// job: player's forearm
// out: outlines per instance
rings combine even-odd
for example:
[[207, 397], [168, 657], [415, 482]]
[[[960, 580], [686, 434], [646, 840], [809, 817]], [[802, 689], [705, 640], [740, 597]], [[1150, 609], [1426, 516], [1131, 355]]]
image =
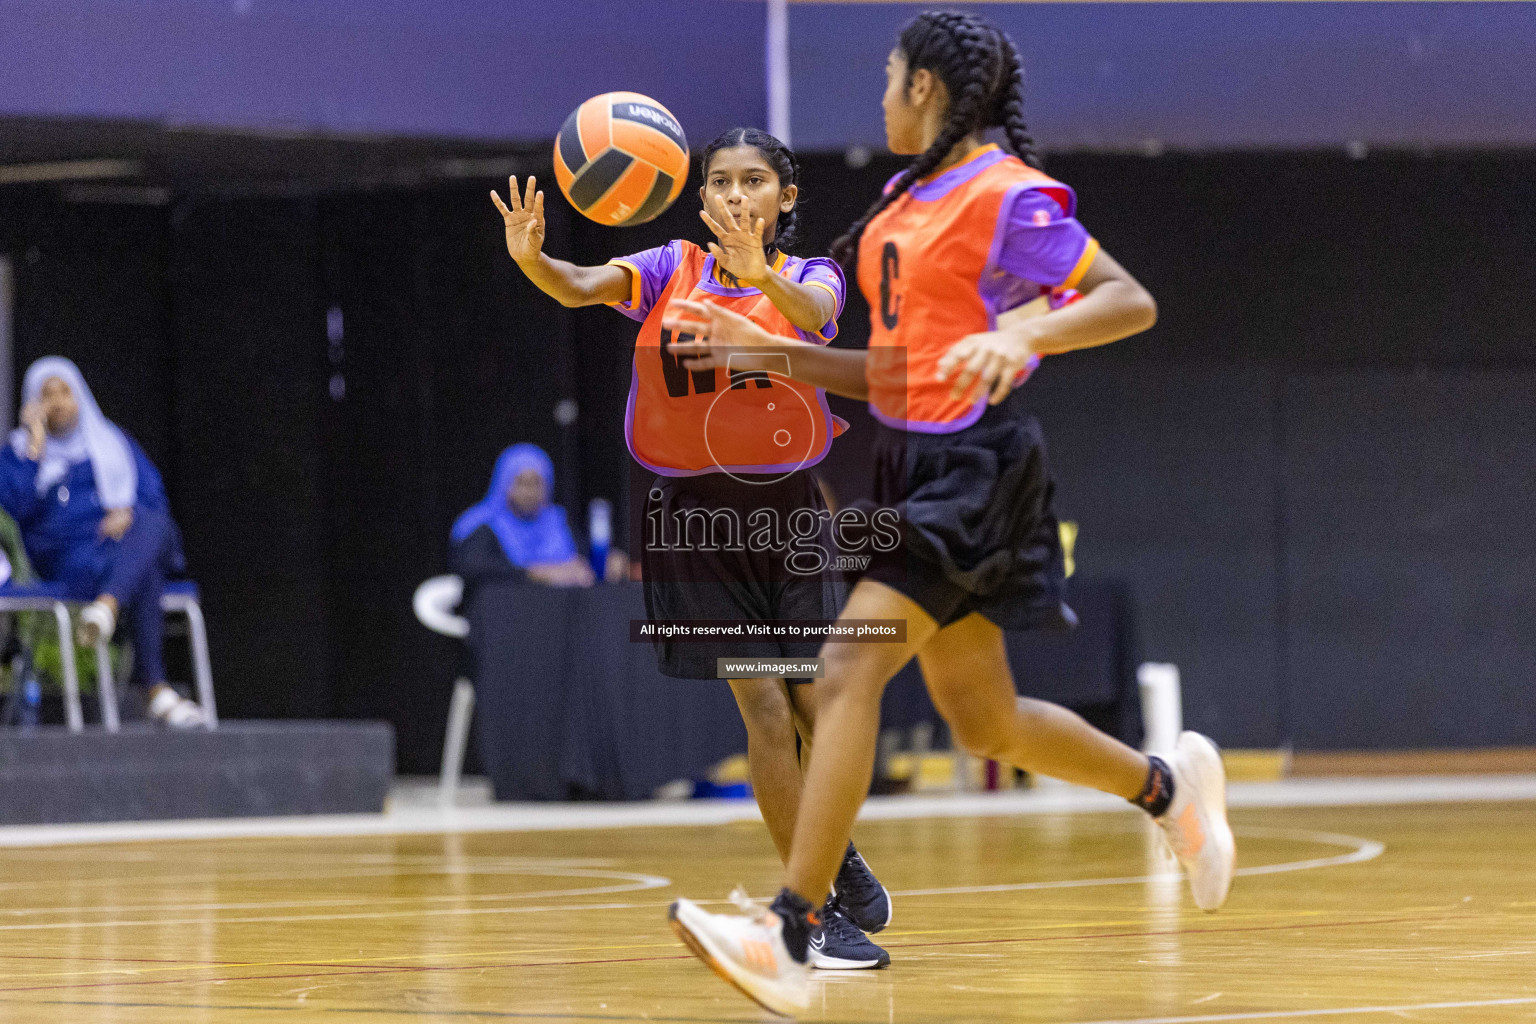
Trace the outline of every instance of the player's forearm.
[[535, 286], [566, 307], [577, 307], [622, 301], [628, 298], [628, 271], [610, 264], [600, 267], [585, 267], [550, 257], [541, 251], [532, 260], [518, 261], [518, 266]]
[[1134, 280], [1123, 279], [1104, 281], [1077, 301], [1037, 319], [1025, 321], [1018, 329], [1035, 355], [1051, 355], [1105, 345], [1147, 330], [1155, 323], [1157, 315], [1156, 305], [1151, 295]]
[[820, 287], [790, 281], [778, 274], [769, 273], [764, 280], [751, 283], [763, 292], [778, 310], [799, 329], [817, 334], [836, 315], [836, 301], [828, 290]]
[[863, 350], [833, 348], [807, 343], [784, 349], [789, 355], [789, 375], [793, 378], [848, 398], [867, 400], [869, 392], [866, 376], [867, 353]]

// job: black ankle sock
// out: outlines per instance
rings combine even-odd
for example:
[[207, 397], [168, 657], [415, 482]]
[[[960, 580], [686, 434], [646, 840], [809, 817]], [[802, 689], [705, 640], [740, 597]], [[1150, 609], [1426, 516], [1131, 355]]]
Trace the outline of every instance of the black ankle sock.
[[800, 963], [806, 963], [811, 932], [820, 922], [813, 905], [786, 887], [782, 889], [770, 906], [771, 910], [784, 920], [783, 937], [790, 954]]
[[1130, 801], [1154, 817], [1158, 817], [1165, 813], [1173, 797], [1174, 791], [1174, 781], [1170, 768], [1162, 759], [1154, 755], [1149, 755], [1149, 768], [1147, 780], [1140, 794]]

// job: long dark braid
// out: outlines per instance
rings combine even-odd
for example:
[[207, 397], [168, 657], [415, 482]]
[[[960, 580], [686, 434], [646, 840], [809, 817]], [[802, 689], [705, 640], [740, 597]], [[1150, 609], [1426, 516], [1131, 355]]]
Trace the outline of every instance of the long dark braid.
[[1007, 85], [999, 92], [993, 123], [1002, 128], [1015, 155], [1027, 164], [1038, 169], [1043, 167], [1035, 142], [1025, 123], [1023, 113], [1025, 86], [1023, 64], [1016, 47], [1006, 33], [995, 29], [1003, 52]]
[[1032, 140], [1023, 121], [1023, 69], [1016, 50], [1005, 34], [980, 17], [960, 12], [930, 11], [913, 18], [903, 29], [897, 46], [907, 62], [907, 75], [923, 67], [942, 80], [951, 97], [944, 125], [935, 140], [831, 247], [832, 257], [847, 267], [856, 261], [859, 238], [869, 223], [909, 189], [915, 181], [931, 173], [964, 137], [993, 126], [1002, 126], [1017, 156], [1034, 166], [1040, 164]]
[[[702, 167], [706, 180], [712, 158], [718, 150], [746, 145], [757, 149], [778, 175], [781, 189], [798, 183], [799, 165], [794, 152], [782, 142], [767, 132], [751, 127], [739, 127], [728, 130], [717, 137], [707, 146], [703, 154]], [[771, 264], [774, 250], [788, 252], [794, 243], [798, 224], [798, 201], [788, 212], [780, 211], [776, 223], [774, 240], [765, 244], [765, 252]]]

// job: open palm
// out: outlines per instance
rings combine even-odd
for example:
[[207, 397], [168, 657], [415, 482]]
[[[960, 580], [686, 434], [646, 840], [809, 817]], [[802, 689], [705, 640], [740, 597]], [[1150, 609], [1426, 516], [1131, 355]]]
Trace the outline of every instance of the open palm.
[[701, 210], [701, 217], [716, 237], [718, 243], [709, 243], [709, 250], [721, 268], [743, 283], [754, 284], [767, 276], [768, 272], [763, 243], [765, 221], [759, 217], [753, 224], [751, 216], [744, 212], [739, 217], [733, 213], [722, 196], [715, 195], [715, 211]]
[[536, 191], [536, 178], [531, 176], [527, 179], [526, 198], [520, 197], [516, 176], [509, 178], [510, 209], [495, 191], [491, 192], [492, 201], [503, 217], [506, 243], [510, 255], [515, 261], [522, 262], [536, 258], [541, 250], [545, 235], [544, 198], [542, 191]]

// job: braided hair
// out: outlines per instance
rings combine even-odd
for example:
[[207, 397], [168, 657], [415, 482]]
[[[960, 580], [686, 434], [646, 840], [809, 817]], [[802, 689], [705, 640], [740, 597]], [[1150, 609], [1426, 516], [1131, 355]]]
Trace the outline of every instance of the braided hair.
[[890, 188], [832, 245], [831, 255], [846, 267], [856, 261], [859, 239], [868, 224], [921, 178], [933, 172], [955, 146], [967, 136], [992, 127], [1001, 127], [1014, 154], [1034, 168], [1042, 165], [1023, 117], [1024, 73], [1019, 53], [1007, 35], [979, 16], [953, 11], [927, 11], [915, 17], [903, 28], [897, 47], [906, 60], [908, 85], [914, 71], [927, 68], [947, 87], [950, 101], [943, 126], [932, 144], [897, 177]]
[[[781, 190], [791, 185], [798, 185], [799, 165], [794, 152], [774, 136], [757, 128], [737, 127], [726, 131], [711, 141], [703, 152], [702, 169], [707, 182], [708, 172], [713, 157], [719, 150], [741, 146], [756, 148], [777, 174]], [[774, 251], [788, 252], [794, 242], [798, 224], [798, 203], [787, 211], [779, 211], [773, 239], [765, 244], [765, 252], [771, 264]]]

